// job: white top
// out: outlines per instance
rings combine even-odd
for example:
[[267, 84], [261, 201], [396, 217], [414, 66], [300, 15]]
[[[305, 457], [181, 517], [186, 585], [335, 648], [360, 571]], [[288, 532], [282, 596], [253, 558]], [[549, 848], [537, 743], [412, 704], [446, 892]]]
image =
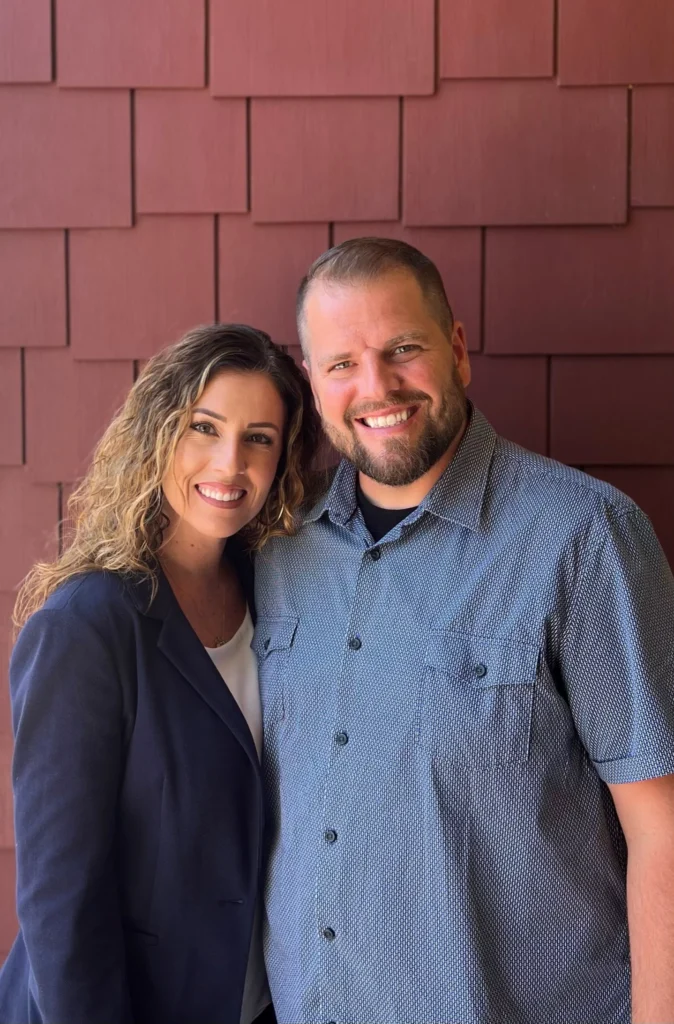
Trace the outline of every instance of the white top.
[[205, 648], [238, 704], [249, 726], [259, 757], [261, 752], [262, 738], [262, 724], [257, 665], [256, 657], [251, 647], [254, 629], [250, 612], [247, 608], [243, 622], [233, 637], [227, 642], [216, 648]]
[[[259, 757], [262, 744], [262, 721], [256, 656], [251, 648], [254, 628], [248, 608], [244, 620], [234, 636], [227, 642], [219, 647], [206, 650], [238, 704], [249, 726]], [[258, 904], [255, 910], [254, 925], [244, 991], [240, 1024], [251, 1024], [271, 1002], [267, 982], [262, 951], [261, 922]]]

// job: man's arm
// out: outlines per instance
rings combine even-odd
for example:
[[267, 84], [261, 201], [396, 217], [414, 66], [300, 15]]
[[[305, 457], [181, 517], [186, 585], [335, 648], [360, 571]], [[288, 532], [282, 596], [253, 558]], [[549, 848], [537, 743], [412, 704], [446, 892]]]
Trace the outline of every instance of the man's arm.
[[660, 778], [609, 786], [628, 847], [627, 897], [632, 976], [632, 1024], [674, 1024], [674, 774]]

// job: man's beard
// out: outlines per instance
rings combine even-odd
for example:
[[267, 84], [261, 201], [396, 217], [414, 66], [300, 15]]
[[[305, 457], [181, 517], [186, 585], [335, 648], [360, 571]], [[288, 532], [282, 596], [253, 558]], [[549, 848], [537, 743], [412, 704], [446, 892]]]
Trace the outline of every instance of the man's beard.
[[[358, 410], [355, 414], [348, 409], [345, 415], [345, 422], [349, 430], [348, 434], [324, 423], [329, 439], [338, 452], [351, 461], [358, 471], [379, 484], [390, 486], [406, 486], [416, 481], [431, 469], [446, 452], [461, 430], [466, 417], [466, 399], [463, 385], [454, 367], [451, 383], [443, 393], [439, 411], [435, 416], [428, 414], [420, 436], [415, 442], [405, 438], [389, 438], [385, 443], [383, 454], [373, 455], [356, 434], [352, 421], [367, 415], [376, 415], [377, 409]], [[422, 391], [401, 391], [390, 392], [386, 406], [428, 406], [431, 398]]]

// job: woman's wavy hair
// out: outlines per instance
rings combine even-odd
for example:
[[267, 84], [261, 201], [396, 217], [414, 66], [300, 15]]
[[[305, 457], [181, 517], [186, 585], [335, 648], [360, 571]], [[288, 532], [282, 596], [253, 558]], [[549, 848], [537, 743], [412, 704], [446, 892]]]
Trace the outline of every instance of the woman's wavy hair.
[[241, 324], [216, 324], [197, 327], [148, 361], [96, 448], [88, 472], [68, 501], [68, 544], [56, 561], [37, 563], [22, 583], [14, 610], [14, 624], [17, 631], [58, 586], [81, 572], [103, 570], [150, 578], [153, 597], [157, 588], [157, 556], [168, 520], [163, 510], [162, 481], [173, 460], [177, 444], [189, 425], [193, 409], [210, 380], [222, 371], [265, 374], [275, 385], [285, 406], [286, 418], [283, 449], [274, 483], [260, 513], [240, 534], [250, 550], [261, 548], [271, 536], [292, 534], [296, 531], [300, 507], [314, 495], [308, 493], [309, 470], [320, 445], [321, 432], [308, 384], [290, 356], [277, 347], [266, 333]]

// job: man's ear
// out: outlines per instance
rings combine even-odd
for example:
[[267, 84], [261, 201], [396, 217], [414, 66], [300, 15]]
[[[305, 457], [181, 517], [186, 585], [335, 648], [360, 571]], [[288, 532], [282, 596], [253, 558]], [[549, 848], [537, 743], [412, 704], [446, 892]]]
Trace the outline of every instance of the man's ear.
[[302, 365], [306, 372], [308, 377], [317, 411], [322, 416], [320, 401], [316, 389], [315, 389], [309, 364], [307, 360], [303, 358]]
[[465, 329], [462, 323], [458, 321], [454, 324], [451, 341], [454, 361], [460, 378], [464, 387], [469, 386], [471, 379], [471, 370], [467, 347], [467, 342]]

